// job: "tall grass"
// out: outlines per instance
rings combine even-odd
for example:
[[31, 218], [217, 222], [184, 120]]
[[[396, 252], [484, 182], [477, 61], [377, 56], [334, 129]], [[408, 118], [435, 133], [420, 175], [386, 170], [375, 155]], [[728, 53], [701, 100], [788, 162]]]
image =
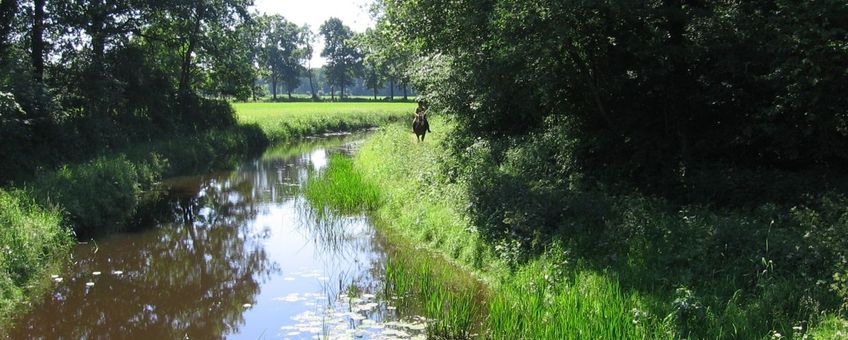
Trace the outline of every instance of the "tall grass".
[[8, 191], [0, 190], [0, 328], [7, 321], [16, 307], [20, 305], [31, 292], [30, 287], [38, 285], [46, 268], [69, 252], [72, 239], [69, 230], [63, 226], [61, 213], [56, 209], [47, 209], [40, 206], [22, 190]]
[[388, 298], [397, 298], [406, 311], [423, 314], [428, 320], [427, 327], [428, 338], [469, 338], [482, 330], [485, 313], [485, 292], [479, 283], [469, 279], [466, 275], [457, 275], [456, 269], [431, 257], [412, 253], [408, 251], [393, 252], [385, 264], [385, 278], [384, 295]]
[[364, 180], [362, 176], [354, 170], [352, 161], [348, 158], [341, 155], [332, 155], [326, 168], [319, 173], [311, 175], [304, 187], [304, 194], [314, 207], [321, 209], [331, 208], [345, 212], [359, 212], [376, 208], [380, 202], [380, 195], [376, 186]]
[[[536, 265], [531, 265], [498, 287], [490, 302], [489, 316], [487, 326], [491, 336], [495, 338], [513, 338], [520, 335], [526, 334], [539, 339], [645, 339], [654, 326], [651, 319], [639, 317], [641, 302], [638, 295], [625, 293], [621, 288], [615, 276], [608, 273], [585, 270], [573, 270], [560, 277], [555, 278], [538, 274], [545, 272], [539, 270]], [[659, 333], [652, 336], [659, 337]]]
[[322, 133], [346, 131], [383, 125], [410, 117], [415, 107], [415, 103], [377, 102], [338, 103], [331, 102], [310, 103], [291, 102], [293, 103], [237, 103], [233, 104], [238, 116], [239, 121], [244, 124], [258, 124], [273, 144]]

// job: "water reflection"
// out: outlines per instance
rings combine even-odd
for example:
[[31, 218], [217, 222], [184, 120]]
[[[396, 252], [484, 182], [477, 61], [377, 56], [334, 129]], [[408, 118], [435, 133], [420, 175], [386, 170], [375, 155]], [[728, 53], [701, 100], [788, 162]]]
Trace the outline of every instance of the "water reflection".
[[223, 338], [307, 337], [318, 336], [410, 336], [423, 333], [423, 319], [402, 323], [396, 322], [401, 316], [389, 301], [381, 301], [378, 296], [385, 254], [383, 243], [367, 220], [361, 216], [333, 216], [330, 212], [315, 212], [298, 192], [310, 173], [326, 166], [329, 152], [349, 152], [354, 146], [346, 143], [357, 136], [321, 140], [331, 146], [311, 145], [290, 151], [276, 148], [259, 159], [244, 163], [236, 171], [172, 179], [166, 183], [170, 189], [156, 225], [141, 232], [116, 235], [77, 246], [66, 269], [54, 279], [54, 289], [27, 315], [20, 318], [11, 332], [11, 338]]

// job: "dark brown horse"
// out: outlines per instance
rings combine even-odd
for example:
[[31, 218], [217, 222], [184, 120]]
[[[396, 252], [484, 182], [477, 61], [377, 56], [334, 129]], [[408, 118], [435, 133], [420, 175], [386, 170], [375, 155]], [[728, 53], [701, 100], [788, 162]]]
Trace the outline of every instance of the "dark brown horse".
[[417, 141], [424, 141], [424, 138], [427, 132], [430, 132], [429, 123], [426, 117], [426, 108], [423, 103], [419, 103], [419, 106], [416, 110], [412, 126], [413, 131], [416, 135]]

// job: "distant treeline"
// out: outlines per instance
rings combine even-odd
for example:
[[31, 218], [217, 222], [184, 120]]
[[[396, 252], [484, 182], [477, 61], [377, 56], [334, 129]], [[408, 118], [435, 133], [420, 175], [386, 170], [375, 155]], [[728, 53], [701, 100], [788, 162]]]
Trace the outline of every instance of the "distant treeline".
[[257, 82], [250, 93], [242, 92], [232, 94], [238, 99], [245, 99], [249, 96], [255, 97], [267, 94], [276, 99], [278, 94], [285, 93], [289, 99], [295, 93], [308, 94], [315, 98], [329, 96], [331, 100], [349, 95], [370, 95], [376, 99], [380, 95], [392, 100], [398, 95], [407, 100], [410, 94], [409, 70], [414, 60], [411, 48], [397, 48], [394, 40], [382, 35], [376, 30], [370, 29], [364, 33], [355, 33], [338, 18], [330, 18], [320, 26], [318, 33], [325, 42], [325, 46], [320, 55], [329, 62], [321, 68], [312, 68], [310, 62], [314, 53], [313, 45], [318, 37], [308, 25], [298, 26], [279, 15], [263, 15], [255, 18], [253, 30], [255, 42], [252, 64], [257, 66], [254, 71]]

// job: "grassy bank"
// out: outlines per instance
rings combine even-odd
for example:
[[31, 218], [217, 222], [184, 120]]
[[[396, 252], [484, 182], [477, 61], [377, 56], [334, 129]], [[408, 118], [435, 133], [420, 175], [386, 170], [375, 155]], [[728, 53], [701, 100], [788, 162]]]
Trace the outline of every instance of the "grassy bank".
[[298, 138], [330, 132], [348, 131], [383, 125], [390, 122], [394, 122], [411, 116], [416, 104], [412, 103], [382, 102], [357, 102], [346, 103], [324, 102], [315, 103], [307, 102], [293, 102], [289, 103], [238, 103], [232, 104], [238, 115], [239, 121], [244, 124], [256, 124], [261, 127], [263, 131], [272, 143], [279, 143]]
[[[442, 255], [485, 281], [490, 288], [483, 327], [494, 338], [570, 338], [590, 336], [600, 338], [733, 338], [799, 337], [838, 338], [845, 335], [845, 323], [840, 311], [840, 275], [830, 276], [828, 268], [810, 260], [837, 252], [845, 205], [839, 195], [831, 195], [817, 206], [783, 208], [773, 204], [750, 210], [677, 205], [659, 198], [637, 194], [617, 194], [597, 189], [571, 192], [570, 196], [548, 199], [568, 206], [558, 230], [541, 230], [533, 237], [522, 236], [521, 224], [553, 208], [526, 205], [537, 200], [532, 191], [521, 193], [518, 184], [491, 179], [510, 170], [518, 162], [495, 168], [483, 162], [464, 165], [479, 177], [463, 175], [441, 143], [451, 127], [433, 118], [434, 133], [429, 141], [418, 144], [405, 126], [393, 126], [367, 140], [355, 158], [352, 171], [379, 188], [381, 204], [372, 214], [389, 229], [412, 243]], [[500, 193], [496, 202], [485, 200], [485, 184], [480, 177], [487, 177], [496, 184], [488, 189]], [[491, 235], [491, 224], [514, 225], [513, 233]], [[511, 211], [507, 215], [491, 214], [487, 223], [478, 214], [491, 210], [493, 205]], [[444, 301], [463, 301], [463, 294], [438, 290]], [[413, 277], [430, 277], [413, 264]], [[508, 157], [526, 157], [534, 153], [517, 150]], [[427, 289], [417, 289], [424, 300], [432, 293]], [[521, 177], [508, 177], [520, 184]], [[472, 157], [477, 150], [466, 150]], [[454, 327], [464, 328], [459, 320]]]
[[14, 311], [33, 294], [37, 292], [37, 288], [47, 274], [46, 269], [55, 264], [55, 259], [64, 256], [68, 251], [72, 242], [70, 230], [64, 225], [61, 212], [56, 209], [46, 209], [38, 205], [26, 192], [18, 190], [8, 191], [0, 189], [0, 241], [0, 291], [0, 329], [5, 326]]
[[[571, 261], [562, 247], [551, 248], [545, 255], [516, 267], [508, 257], [513, 255], [510, 244], [491, 245], [477, 233], [462, 210], [469, 205], [465, 183], [445, 183], [440, 163], [447, 155], [439, 151], [438, 144], [448, 130], [439, 120], [433, 119], [435, 134], [426, 143], [416, 143], [406, 128], [394, 126], [366, 142], [355, 158], [356, 169], [379, 186], [381, 194], [386, 198], [385, 203], [375, 213], [388, 227], [413, 243], [421, 244], [474, 273], [489, 284], [491, 293], [482, 313], [486, 316], [482, 329], [495, 338], [572, 338], [586, 336], [605, 338], [643, 338], [656, 325], [644, 320], [640, 323], [633, 323], [633, 310], [644, 310], [648, 303], [637, 293], [623, 290], [614, 276], [604, 272], [589, 269], [580, 264], [564, 265]], [[442, 297], [448, 300], [464, 301], [465, 297], [460, 294], [455, 297]], [[462, 322], [451, 326], [462, 329]]]
[[164, 177], [231, 167], [239, 160], [261, 151], [268, 144], [257, 127], [236, 127], [224, 130], [214, 130], [191, 136], [185, 136], [132, 146], [122, 151], [99, 156], [89, 161], [75, 164], [66, 164], [53, 171], [45, 171], [36, 175], [34, 179], [25, 185], [43, 206], [54, 206], [62, 211], [68, 224], [80, 239], [126, 230], [134, 225], [138, 215], [154, 205], [159, 198], [158, 182]]

